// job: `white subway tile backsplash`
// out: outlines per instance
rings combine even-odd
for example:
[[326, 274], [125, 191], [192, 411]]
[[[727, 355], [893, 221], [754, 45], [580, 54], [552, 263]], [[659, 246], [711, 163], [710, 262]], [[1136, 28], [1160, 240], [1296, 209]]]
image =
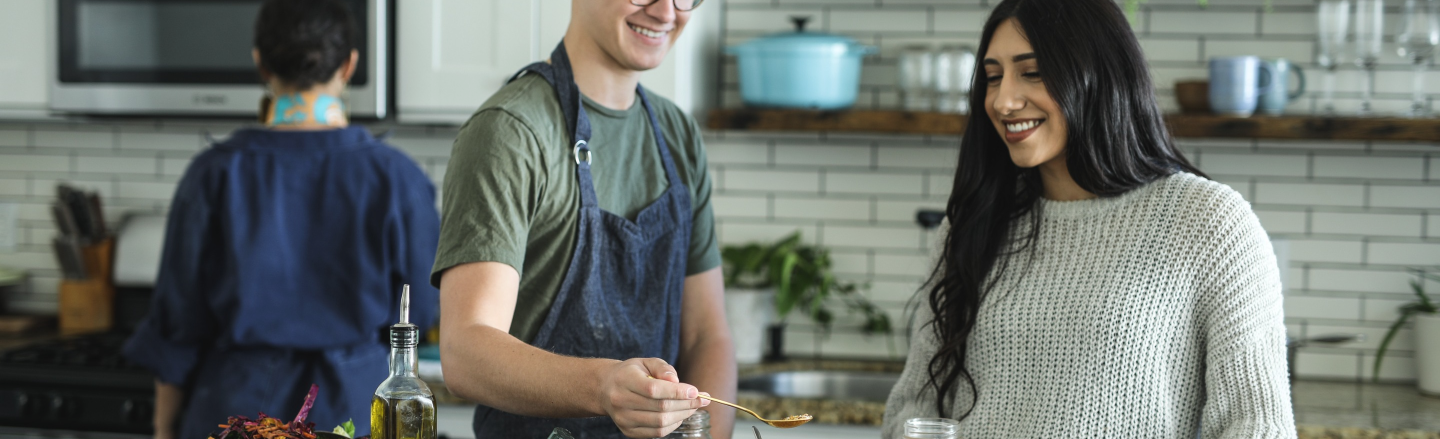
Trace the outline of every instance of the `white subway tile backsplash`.
[[1385, 293], [1404, 294], [1409, 292], [1409, 282], [1414, 276], [1404, 271], [1348, 269], [1310, 268], [1309, 273], [1309, 288], [1313, 290], [1342, 291], [1365, 293]]
[[927, 277], [933, 268], [935, 263], [929, 255], [924, 253], [908, 255], [888, 254], [876, 254], [874, 260], [874, 270], [876, 274], [902, 276], [913, 276], [918, 280]]
[[847, 10], [832, 10], [829, 15], [829, 32], [851, 32], [916, 31], [925, 31], [929, 28], [927, 11], [915, 9], [907, 10], [887, 10], [883, 9], [867, 10]]
[[0, 195], [15, 196], [21, 196], [28, 195], [29, 191], [29, 181], [25, 179], [3, 178], [5, 179], [0, 179]]
[[872, 166], [872, 148], [867, 146], [815, 145], [808, 145], [804, 146], [779, 144], [775, 149], [775, 163], [786, 165], [831, 166], [866, 167]]
[[37, 130], [34, 133], [34, 145], [38, 147], [96, 148], [101, 149], [113, 149], [116, 145], [116, 133], [112, 131], [61, 131]]
[[911, 174], [866, 172], [827, 172], [826, 177], [826, 193], [888, 194], [897, 195], [920, 195], [924, 189], [923, 175]]
[[735, 33], [742, 32], [758, 34], [763, 33], [792, 31], [796, 28], [789, 18], [793, 16], [806, 16], [811, 17], [806, 28], [812, 30], [821, 30], [827, 27], [824, 19], [825, 15], [823, 8], [817, 7], [782, 7], [784, 8], [746, 9], [733, 8], [727, 9], [725, 19], [727, 32]]
[[1373, 185], [1370, 189], [1370, 206], [1377, 207], [1417, 208], [1432, 209], [1440, 209], [1440, 186], [1393, 186]]
[[1265, 182], [1256, 182], [1256, 199], [1252, 202], [1268, 204], [1343, 206], [1361, 207], [1364, 203], [1365, 187], [1361, 185], [1280, 183]]
[[1289, 295], [1284, 298], [1284, 311], [1286, 318], [1292, 319], [1305, 318], [1351, 320], [1358, 320], [1361, 316], [1360, 311], [1361, 307], [1360, 298], [1344, 298]]
[[[1416, 377], [1417, 366], [1412, 355], [1406, 352], [1387, 353], [1381, 365], [1380, 380], [1393, 380], [1414, 381]], [[1373, 379], [1374, 354], [1367, 354], [1362, 357], [1361, 366], [1361, 377], [1365, 379]]]
[[744, 217], [749, 218], [765, 218], [769, 216], [769, 201], [767, 197], [745, 196], [731, 196], [712, 194], [711, 199], [713, 215], [718, 218]]
[[118, 196], [122, 198], [133, 198], [153, 200], [167, 204], [173, 197], [177, 184], [174, 182], [132, 182], [122, 181], [118, 183]]
[[1305, 155], [1287, 154], [1280, 154], [1204, 153], [1201, 170], [1210, 175], [1278, 176], [1288, 176], [1301, 177], [1306, 176], [1308, 168], [1308, 159]]
[[1335, 241], [1300, 239], [1294, 239], [1290, 241], [1292, 262], [1325, 262], [1362, 263], [1362, 243], [1358, 241]]
[[1312, 36], [1316, 34], [1317, 18], [1315, 12], [1268, 12], [1261, 15], [1261, 33], [1266, 36], [1287, 35]]
[[203, 144], [202, 137], [195, 133], [184, 134], [168, 133], [142, 133], [122, 131], [117, 135], [120, 149], [151, 150], [166, 150], [199, 151]]
[[1427, 214], [1426, 237], [1429, 238], [1435, 238], [1440, 237], [1440, 213], [1433, 213], [1428, 215]]
[[160, 160], [160, 174], [168, 176], [182, 176], [192, 160], [189, 158], [182, 159], [178, 158], [164, 158]]
[[1227, 12], [1208, 12], [1201, 14], [1194, 11], [1170, 10], [1157, 10], [1149, 13], [1149, 20], [1148, 35], [1167, 34], [1188, 34], [1207, 35], [1222, 34], [1245, 35], [1255, 35], [1257, 28], [1256, 24], [1257, 14], [1253, 13]]
[[1368, 246], [1368, 262], [1378, 264], [1390, 264], [1410, 266], [1431, 266], [1440, 265], [1440, 243], [1408, 243], [1370, 242]]
[[821, 219], [850, 220], [855, 221], [870, 221], [872, 214], [872, 205], [870, 200], [848, 199], [800, 198], [787, 198], [777, 197], [774, 202], [775, 208], [775, 217], [780, 218]]
[[1307, 212], [1284, 211], [1256, 210], [1255, 212], [1261, 223], [1265, 231], [1272, 234], [1277, 233], [1306, 233], [1307, 229]]
[[824, 236], [822, 244], [828, 247], [859, 247], [901, 249], [918, 249], [921, 241], [921, 235], [918, 227], [903, 228], [876, 226], [870, 227], [842, 226], [828, 224], [824, 225]]
[[1373, 296], [1364, 298], [1365, 312], [1363, 318], [1368, 321], [1382, 323], [1392, 323], [1400, 317], [1399, 308], [1407, 304], [1413, 303], [1413, 296], [1395, 295], [1396, 299], [1390, 299], [1384, 298], [1389, 296]]
[[24, 130], [0, 129], [0, 147], [24, 147], [29, 146], [29, 133]]
[[817, 192], [819, 188], [819, 172], [757, 170], [725, 169], [724, 190], [746, 190], [769, 191], [802, 192]]
[[1425, 162], [1422, 157], [1375, 157], [1353, 156], [1315, 156], [1314, 161], [1314, 177], [1366, 178], [1371, 179], [1404, 179], [1419, 180], [1423, 179]]
[[894, 147], [880, 146], [878, 153], [878, 166], [883, 167], [928, 168], [946, 170], [953, 170], [958, 156], [958, 144], [954, 146], [938, 147]]
[[1312, 378], [1344, 379], [1353, 380], [1359, 376], [1360, 370], [1359, 364], [1361, 360], [1356, 354], [1312, 353], [1302, 349], [1296, 356], [1294, 367], [1297, 375]]
[[769, 164], [769, 153], [770, 147], [767, 142], [719, 140], [706, 142], [707, 160], [711, 166], [731, 164]]
[[1418, 214], [1386, 214], [1352, 213], [1314, 212], [1311, 219], [1312, 233], [1380, 236], [1392, 236], [1421, 237], [1422, 217]]
[[[989, 15], [989, 11], [984, 9], [934, 11], [934, 27], [936, 32], [961, 32], [979, 34], [985, 22]], [[965, 41], [965, 44], [978, 45], [978, 39], [971, 41]]]
[[870, 275], [870, 255], [865, 252], [831, 252], [832, 269], [838, 274], [843, 274], [867, 276]]
[[[898, 303], [904, 303], [910, 300], [920, 291], [921, 285], [921, 281], [909, 282], [885, 281], [873, 281], [870, 285], [870, 289], [867, 295], [874, 300]], [[897, 320], [892, 322], [899, 328], [903, 328], [906, 323], [904, 320]], [[929, 291], [918, 294], [927, 295]]]
[[155, 175], [157, 171], [158, 161], [156, 157], [83, 157], [78, 157], [76, 171], [84, 173], [106, 173]]
[[[1147, 38], [1141, 38], [1139, 42], [1147, 60], [1152, 62], [1159, 61], [1175, 61], [1200, 62], [1200, 44], [1198, 38], [1169, 39]], [[1160, 88], [1170, 88], [1173, 84], [1156, 84]]]
[[878, 221], [891, 221], [914, 222], [916, 217], [916, 212], [921, 209], [937, 210], [944, 211], [946, 206], [945, 201], [888, 201], [882, 198], [877, 203], [876, 209]]
[[1207, 59], [1218, 57], [1255, 55], [1265, 58], [1285, 58], [1296, 64], [1307, 65], [1313, 62], [1314, 43], [1307, 41], [1266, 41], [1263, 45], [1251, 41], [1207, 40], [1204, 47], [1204, 54]]
[[67, 172], [71, 170], [71, 160], [69, 156], [55, 155], [7, 155], [0, 162], [0, 171], [39, 172]]
[[752, 242], [772, 243], [793, 233], [799, 232], [803, 242], [815, 244], [818, 234], [818, 229], [816, 225], [769, 223], [752, 223], [732, 221], [718, 221], [718, 228], [719, 238], [722, 244], [740, 244]]

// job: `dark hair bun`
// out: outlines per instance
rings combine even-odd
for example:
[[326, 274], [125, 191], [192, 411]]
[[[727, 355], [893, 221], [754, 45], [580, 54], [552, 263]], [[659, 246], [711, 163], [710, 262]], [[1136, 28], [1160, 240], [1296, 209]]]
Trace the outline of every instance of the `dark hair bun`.
[[258, 50], [261, 67], [278, 77], [283, 83], [305, 90], [317, 84], [328, 82], [349, 57], [354, 47], [354, 24], [346, 6], [335, 0], [267, 0], [261, 8], [255, 27], [254, 47]]

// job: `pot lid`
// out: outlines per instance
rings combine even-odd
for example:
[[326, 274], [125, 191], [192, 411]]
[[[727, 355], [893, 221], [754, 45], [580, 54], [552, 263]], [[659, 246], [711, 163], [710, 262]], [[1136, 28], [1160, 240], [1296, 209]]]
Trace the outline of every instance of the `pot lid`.
[[831, 34], [805, 31], [805, 25], [810, 21], [810, 16], [790, 16], [796, 28], [794, 32], [785, 32], [772, 34], [760, 37], [730, 48], [732, 53], [736, 51], [793, 52], [832, 52], [838, 54], [844, 54], [853, 51], [857, 52], [868, 53], [871, 48], [861, 45], [852, 38]]

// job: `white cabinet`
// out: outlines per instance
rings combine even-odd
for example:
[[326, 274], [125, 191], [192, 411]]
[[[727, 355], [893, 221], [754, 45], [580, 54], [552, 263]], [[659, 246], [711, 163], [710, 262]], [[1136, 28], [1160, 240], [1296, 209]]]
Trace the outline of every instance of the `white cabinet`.
[[54, 0], [0, 0], [0, 119], [45, 117], [48, 113], [48, 94], [50, 77], [52, 70], [50, 52], [52, 47], [54, 23], [52, 12]]
[[[399, 122], [461, 124], [513, 74], [528, 64], [546, 58], [563, 36], [570, 19], [570, 2], [554, 0], [408, 0], [397, 3], [397, 109]], [[696, 11], [665, 63], [642, 76], [642, 85], [673, 100], [684, 109], [694, 111], [711, 107], [716, 93], [720, 6], [713, 0]]]

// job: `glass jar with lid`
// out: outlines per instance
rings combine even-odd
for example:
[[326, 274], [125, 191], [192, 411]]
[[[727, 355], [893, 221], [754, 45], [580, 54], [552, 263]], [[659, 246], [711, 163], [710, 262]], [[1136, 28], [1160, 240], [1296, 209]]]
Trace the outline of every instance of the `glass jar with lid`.
[[959, 423], [954, 420], [942, 418], [912, 418], [905, 422], [903, 439], [958, 439]]
[[976, 58], [974, 52], [968, 46], [954, 45], [945, 45], [936, 53], [934, 61], [935, 110], [942, 112], [963, 113], [969, 110], [968, 100], [976, 65]]
[[930, 111], [933, 105], [934, 79], [934, 52], [928, 45], [913, 45], [903, 48], [899, 56], [898, 70], [896, 79], [902, 108], [909, 111]]
[[665, 436], [665, 439], [711, 439], [710, 428], [710, 416], [706, 410], [697, 410], [693, 415], [685, 419], [677, 429]]

